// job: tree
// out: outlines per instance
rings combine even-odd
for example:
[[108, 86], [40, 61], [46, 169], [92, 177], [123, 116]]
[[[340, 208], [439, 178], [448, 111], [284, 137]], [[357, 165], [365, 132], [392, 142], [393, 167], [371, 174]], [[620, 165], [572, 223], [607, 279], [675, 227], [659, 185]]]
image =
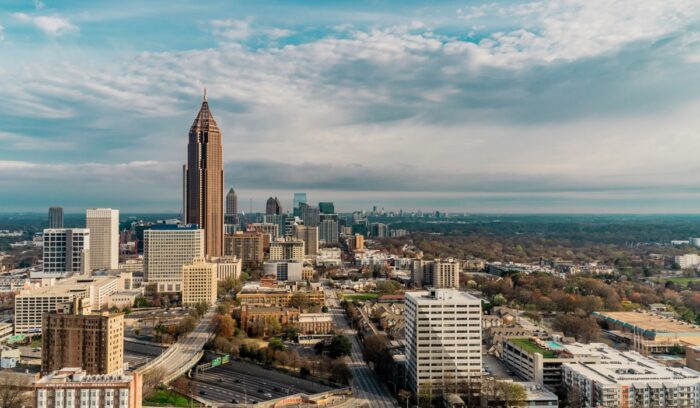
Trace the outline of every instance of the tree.
[[274, 337], [270, 339], [268, 343], [268, 347], [274, 350], [281, 351], [287, 350], [286, 349], [286, 347], [279, 337]]
[[226, 314], [223, 315], [219, 314], [214, 317], [215, 331], [218, 335], [228, 339], [229, 338], [233, 337], [234, 332], [236, 327], [236, 323], [234, 319], [230, 315]]
[[161, 383], [164, 377], [164, 372], [160, 369], [154, 369], [143, 376], [142, 384], [143, 396], [146, 397], [153, 395], [156, 389]]
[[190, 316], [185, 316], [179, 323], [177, 327], [177, 334], [179, 335], [183, 335], [193, 331], [195, 329], [196, 325], [196, 321], [194, 317]]
[[337, 335], [332, 338], [329, 348], [329, 355], [333, 358], [350, 355], [352, 350], [352, 346], [349, 339], [342, 335]]
[[27, 390], [30, 386], [28, 382], [22, 378], [8, 374], [4, 374], [0, 379], [0, 408], [20, 408], [31, 405], [31, 401], [28, 397]]
[[292, 295], [292, 296], [289, 302], [289, 306], [295, 308], [301, 309], [301, 310], [305, 309], [310, 306], [309, 305], [308, 297], [303, 293], [297, 292]]
[[336, 359], [331, 362], [329, 371], [331, 376], [331, 380], [337, 383], [345, 384], [349, 384], [349, 381], [352, 376], [351, 372], [346, 363], [341, 359]]
[[377, 283], [377, 290], [380, 294], [384, 295], [389, 294], [395, 294], [401, 287], [400, 283], [393, 280], [385, 280]]
[[199, 317], [203, 316], [207, 311], [209, 309], [209, 305], [208, 304], [203, 302], [200, 302], [194, 305], [194, 307], [196, 312]]

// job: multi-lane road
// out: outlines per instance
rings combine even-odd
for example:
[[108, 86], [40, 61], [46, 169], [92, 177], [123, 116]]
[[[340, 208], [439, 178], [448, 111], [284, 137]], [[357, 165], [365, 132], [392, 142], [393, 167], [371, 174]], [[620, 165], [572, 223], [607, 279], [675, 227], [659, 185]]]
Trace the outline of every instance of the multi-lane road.
[[351, 385], [355, 396], [366, 401], [367, 406], [371, 407], [386, 408], [397, 408], [398, 405], [387, 389], [378, 379], [375, 373], [367, 364], [364, 359], [359, 339], [356, 331], [350, 328], [346, 319], [344, 311], [341, 307], [335, 290], [325, 290], [326, 302], [330, 312], [333, 317], [336, 329], [350, 339], [352, 346], [352, 351], [349, 357], [348, 366], [352, 373]]
[[227, 365], [220, 366], [194, 375], [190, 381], [195, 385], [196, 391], [201, 397], [214, 402], [229, 403], [253, 403], [299, 393], [314, 394], [331, 390], [331, 388], [315, 382], [292, 376], [270, 369], [266, 369], [254, 364], [236, 360]]
[[155, 359], [137, 369], [140, 373], [145, 374], [153, 372], [157, 372], [163, 376], [163, 378], [167, 378], [189, 366], [195, 356], [202, 351], [203, 347], [212, 335], [212, 326], [211, 322], [214, 315], [214, 310], [210, 309], [200, 320], [194, 330], [186, 335], [171, 346], [163, 353]]

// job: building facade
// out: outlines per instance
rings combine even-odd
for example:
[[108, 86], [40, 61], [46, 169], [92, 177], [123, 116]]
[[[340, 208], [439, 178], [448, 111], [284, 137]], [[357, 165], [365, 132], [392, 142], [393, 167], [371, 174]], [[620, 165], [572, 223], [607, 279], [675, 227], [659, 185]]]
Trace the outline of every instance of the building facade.
[[233, 234], [227, 234], [225, 237], [225, 256], [234, 256], [242, 260], [243, 266], [249, 268], [258, 266], [264, 261], [263, 238], [263, 234], [258, 232], [246, 232], [238, 231]]
[[51, 229], [64, 228], [64, 219], [63, 208], [58, 206], [53, 206], [49, 208], [48, 217], [48, 228]]
[[284, 238], [270, 243], [270, 261], [291, 260], [303, 262], [305, 251], [305, 245], [303, 240], [292, 238]]
[[123, 371], [124, 319], [122, 314], [98, 313], [82, 315], [76, 298], [75, 305], [65, 312], [59, 312], [45, 313], [42, 326], [42, 373], [46, 374], [64, 367], [80, 367], [88, 374], [109, 374]]
[[195, 225], [171, 225], [161, 224], [144, 231], [144, 278], [147, 284], [155, 284], [158, 292], [180, 292], [182, 284], [182, 266], [193, 261], [193, 259], [203, 257], [205, 248], [204, 232]]
[[87, 274], [90, 270], [90, 231], [87, 229], [75, 228], [62, 228], [58, 229], [44, 229], [43, 264], [43, 277], [49, 277], [62, 278], [74, 274]]
[[84, 299], [81, 305], [84, 313], [93, 310], [97, 310], [108, 304], [110, 295], [118, 291], [119, 279], [111, 276], [73, 276], [53, 286], [34, 288], [24, 291], [15, 297], [15, 313], [14, 317], [15, 327], [15, 334], [36, 334], [41, 333], [43, 314], [56, 311], [62, 305], [72, 303], [74, 299]]
[[301, 225], [295, 225], [293, 229], [293, 235], [295, 238], [304, 242], [304, 256], [309, 257], [314, 257], [318, 255], [319, 249], [319, 227], [315, 226]]
[[78, 367], [56, 370], [35, 382], [34, 407], [39, 408], [140, 408], [142, 404], [142, 379], [139, 373], [100, 375], [90, 375]]
[[182, 270], [182, 303], [184, 307], [193, 306], [199, 303], [204, 303], [210, 305], [215, 304], [217, 299], [217, 265], [214, 263], [206, 262], [204, 258], [195, 258], [191, 263], [183, 265]]
[[482, 366], [481, 339], [481, 302], [478, 298], [454, 289], [434, 289], [430, 291], [407, 292], [405, 298], [405, 330], [409, 385], [414, 393], [418, 395], [424, 391], [434, 392], [438, 393], [446, 387], [454, 388], [468, 382], [480, 379]]
[[264, 275], [272, 275], [276, 276], [277, 280], [282, 282], [286, 281], [290, 281], [294, 282], [302, 280], [303, 276], [303, 264], [299, 261], [294, 261], [282, 260], [280, 261], [271, 261], [263, 263], [263, 271]]
[[460, 262], [450, 258], [448, 259], [439, 259], [426, 261], [424, 260], [415, 260], [412, 267], [412, 281], [417, 285], [426, 286], [430, 286], [434, 288], [459, 288]]
[[88, 209], [86, 213], [86, 226], [90, 233], [90, 265], [92, 270], [101, 269], [118, 269], [119, 261], [119, 210], [107, 208], [97, 208], [93, 209]]
[[232, 278], [235, 282], [239, 280], [242, 269], [242, 260], [234, 256], [223, 256], [225, 257], [213, 258], [209, 260], [217, 265], [217, 281], [224, 281]]
[[226, 196], [225, 219], [225, 224], [237, 224], [238, 204], [238, 198], [236, 193], [234, 189], [231, 187]]
[[221, 132], [210, 111], [205, 93], [200, 109], [189, 131], [188, 152], [188, 158], [185, 173], [186, 219], [188, 224], [195, 224], [204, 230], [204, 252], [206, 256], [213, 257], [223, 256], [224, 227], [224, 210], [223, 206], [224, 178], [221, 137]]
[[601, 355], [601, 359], [594, 363], [567, 363], [563, 365], [563, 377], [569, 395], [577, 396], [579, 406], [588, 407], [620, 407], [633, 408], [662, 407], [675, 408], [700, 406], [700, 372], [684, 367], [669, 367], [650, 358], [645, 357], [636, 352], [622, 352], [600, 343], [585, 345]]
[[339, 226], [336, 220], [329, 219], [325, 219], [321, 221], [319, 228], [320, 241], [327, 245], [333, 245], [338, 244], [339, 240]]
[[266, 203], [266, 210], [265, 214], [268, 215], [280, 215], [283, 213], [283, 209], [281, 204], [277, 197], [269, 197]]

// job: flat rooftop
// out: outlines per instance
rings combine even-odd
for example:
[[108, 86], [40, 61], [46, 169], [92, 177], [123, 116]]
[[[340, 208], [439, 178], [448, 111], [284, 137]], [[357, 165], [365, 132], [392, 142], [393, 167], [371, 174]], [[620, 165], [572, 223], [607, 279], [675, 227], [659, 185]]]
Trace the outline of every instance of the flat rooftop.
[[101, 285], [109, 281], [118, 279], [117, 277], [111, 276], [74, 276], [58, 282], [52, 286], [46, 286], [37, 288], [33, 288], [23, 292], [16, 296], [40, 296], [44, 295], [49, 296], [53, 295], [57, 296], [66, 295], [76, 292], [81, 292], [91, 285]]
[[667, 318], [649, 313], [635, 312], [594, 312], [594, 315], [610, 322], [618, 324], [630, 330], [642, 330], [649, 334], [665, 334], [678, 335], [679, 337], [694, 336], [700, 336], [700, 327], [696, 325], [680, 321], [675, 319]]

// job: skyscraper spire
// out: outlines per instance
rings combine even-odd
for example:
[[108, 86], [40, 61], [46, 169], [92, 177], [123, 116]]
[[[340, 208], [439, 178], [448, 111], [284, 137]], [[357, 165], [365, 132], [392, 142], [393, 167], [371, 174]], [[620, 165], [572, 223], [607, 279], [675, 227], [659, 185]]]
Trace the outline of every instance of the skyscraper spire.
[[205, 86], [204, 88], [203, 97], [203, 101], [207, 101], [207, 90]]

